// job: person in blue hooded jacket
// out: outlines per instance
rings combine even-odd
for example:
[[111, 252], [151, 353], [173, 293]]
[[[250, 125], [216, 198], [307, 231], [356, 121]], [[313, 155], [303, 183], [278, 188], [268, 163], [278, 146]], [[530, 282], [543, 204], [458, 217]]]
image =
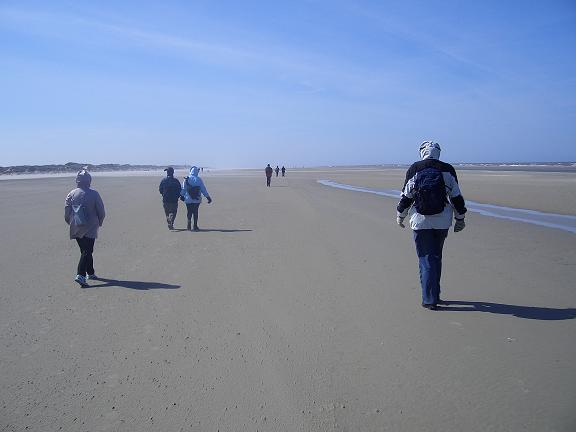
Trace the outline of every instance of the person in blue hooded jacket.
[[187, 229], [192, 230], [191, 221], [193, 217], [194, 225], [193, 227], [194, 231], [199, 231], [198, 222], [198, 212], [200, 204], [202, 201], [202, 195], [204, 195], [209, 203], [213, 201], [207, 190], [202, 179], [198, 175], [199, 169], [195, 166], [191, 167], [189, 176], [185, 178], [181, 190], [180, 199], [185, 202], [187, 209]]

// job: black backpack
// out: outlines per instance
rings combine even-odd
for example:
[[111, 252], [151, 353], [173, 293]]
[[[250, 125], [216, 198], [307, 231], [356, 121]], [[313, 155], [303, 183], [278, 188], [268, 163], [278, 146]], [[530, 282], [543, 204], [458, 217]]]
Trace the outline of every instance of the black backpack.
[[427, 168], [418, 172], [415, 177], [414, 198], [414, 205], [418, 213], [424, 215], [433, 215], [442, 213], [447, 202], [445, 184], [442, 172], [435, 168]]
[[188, 179], [187, 177], [185, 180], [186, 188], [186, 190], [190, 198], [194, 200], [199, 200], [200, 198], [200, 187], [198, 186], [193, 186], [189, 184]]

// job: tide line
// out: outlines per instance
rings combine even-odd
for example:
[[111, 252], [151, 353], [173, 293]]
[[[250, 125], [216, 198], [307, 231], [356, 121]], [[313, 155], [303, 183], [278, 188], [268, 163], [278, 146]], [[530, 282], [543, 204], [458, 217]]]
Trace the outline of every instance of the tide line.
[[[466, 206], [468, 210], [485, 216], [525, 223], [541, 226], [549, 228], [558, 229], [576, 234], [576, 216], [570, 215], [564, 215], [533, 210], [507, 207], [470, 201], [466, 201]], [[399, 199], [401, 191], [392, 189], [386, 190], [380, 190], [338, 183], [330, 180], [318, 180], [318, 184], [351, 191], [369, 193], [387, 197]]]

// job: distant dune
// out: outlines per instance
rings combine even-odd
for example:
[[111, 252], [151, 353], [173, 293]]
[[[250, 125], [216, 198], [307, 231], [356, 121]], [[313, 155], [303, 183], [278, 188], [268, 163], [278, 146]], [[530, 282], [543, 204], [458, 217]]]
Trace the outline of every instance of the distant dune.
[[[91, 172], [138, 171], [155, 171], [163, 169], [167, 165], [143, 165], [121, 164], [95, 164], [72, 162], [62, 164], [40, 165], [25, 165], [0, 167], [0, 175], [33, 175], [74, 173], [86, 166]], [[499, 163], [453, 163], [454, 166], [462, 170], [491, 170], [498, 171], [502, 170], [513, 171], [569, 172], [576, 172], [576, 162], [507, 162]], [[371, 165], [336, 165], [324, 166], [324, 168], [353, 169], [377, 169], [406, 168], [409, 164], [375, 164]], [[189, 166], [179, 165], [171, 165], [176, 169], [187, 169]], [[301, 167], [305, 169], [309, 169], [314, 167]], [[289, 169], [296, 169], [292, 167]]]
[[[89, 170], [93, 172], [126, 171], [132, 171], [136, 170], [141, 171], [163, 169], [165, 165], [160, 166], [156, 165], [142, 165], [120, 164], [93, 164], [85, 163], [69, 162], [65, 164], [41, 165], [24, 165], [18, 166], [0, 167], [0, 174], [4, 175], [19, 174], [51, 174], [76, 172], [87, 166]], [[175, 169], [184, 168], [183, 166], [174, 166]]]

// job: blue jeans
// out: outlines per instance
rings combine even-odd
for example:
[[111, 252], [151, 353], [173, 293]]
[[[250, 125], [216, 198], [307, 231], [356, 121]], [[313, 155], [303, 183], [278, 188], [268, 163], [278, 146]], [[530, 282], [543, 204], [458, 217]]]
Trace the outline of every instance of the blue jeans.
[[426, 229], [424, 230], [414, 230], [413, 232], [419, 263], [420, 280], [422, 291], [422, 304], [438, 304], [440, 297], [440, 282], [442, 266], [442, 255], [443, 245], [448, 233], [448, 229]]

